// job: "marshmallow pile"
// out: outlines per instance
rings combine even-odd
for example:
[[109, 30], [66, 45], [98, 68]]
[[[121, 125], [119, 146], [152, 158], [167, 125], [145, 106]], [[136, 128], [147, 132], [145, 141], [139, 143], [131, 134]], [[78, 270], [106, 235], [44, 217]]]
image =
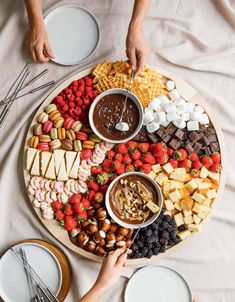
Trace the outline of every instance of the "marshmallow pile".
[[165, 95], [160, 95], [159, 97], [155, 98], [149, 103], [147, 108], [145, 108], [144, 119], [144, 124], [146, 127], [149, 134], [158, 130], [160, 126], [167, 127], [171, 121], [177, 128], [182, 129], [186, 127], [188, 131], [195, 131], [199, 130], [199, 124], [204, 125], [209, 124], [209, 120], [208, 116], [200, 105], [196, 105], [195, 103], [186, 101], [181, 97], [178, 91], [175, 87], [175, 83], [170, 80], [166, 82], [166, 86], [170, 99]]

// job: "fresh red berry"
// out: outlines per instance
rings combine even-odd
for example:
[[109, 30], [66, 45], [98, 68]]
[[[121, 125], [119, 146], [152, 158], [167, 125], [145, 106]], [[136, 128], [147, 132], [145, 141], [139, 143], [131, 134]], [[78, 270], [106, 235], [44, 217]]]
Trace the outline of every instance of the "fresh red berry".
[[144, 163], [140, 160], [137, 160], [133, 162], [134, 167], [138, 170], [143, 164]]
[[222, 171], [222, 165], [218, 163], [214, 163], [216, 164], [213, 164], [210, 168], [211, 171], [215, 173], [218, 173]]
[[[93, 190], [97, 192], [99, 190], [99, 186], [98, 183], [97, 183], [93, 181], [88, 181], [87, 183], [88, 189], [89, 189]], [[98, 175], [99, 176], [102, 172]]]
[[179, 150], [175, 151], [173, 155], [175, 159], [179, 160], [177, 161], [182, 161], [186, 159], [187, 158], [187, 154], [186, 150], [182, 149], [177, 149]]
[[53, 203], [53, 207], [54, 211], [62, 210], [60, 209], [63, 207], [63, 203], [59, 201], [54, 201]]
[[216, 152], [212, 154], [211, 157], [213, 161], [214, 164], [220, 164], [221, 162], [221, 155], [217, 152]]
[[83, 197], [81, 201], [82, 204], [85, 209], [88, 209], [90, 206], [90, 201], [87, 199]]
[[151, 172], [152, 168], [151, 164], [143, 164], [141, 167], [141, 172], [146, 173], [144, 174], [149, 174]]
[[203, 156], [201, 159], [202, 165], [206, 168], [208, 168], [212, 166], [213, 165], [213, 161], [212, 158], [211, 158], [208, 156]]
[[163, 155], [156, 157], [157, 162], [161, 165], [163, 165], [167, 163], [168, 161], [168, 155], [167, 154], [163, 154]]
[[104, 186], [100, 186], [99, 191], [104, 194], [105, 194], [108, 188], [108, 185], [102, 185]]
[[77, 193], [79, 194], [75, 194], [70, 197], [69, 201], [71, 204], [78, 203], [80, 202], [82, 197], [81, 194]]
[[64, 219], [64, 228], [68, 231], [70, 231], [76, 227], [78, 223], [77, 222], [72, 216], [65, 216]]
[[141, 155], [140, 151], [137, 149], [132, 152], [131, 153], [131, 158], [134, 160], [136, 160], [140, 159]]
[[118, 161], [114, 160], [112, 163], [112, 166], [114, 170], [116, 170], [120, 167], [121, 163]]
[[132, 163], [132, 160], [129, 154], [125, 154], [122, 161], [124, 164], [128, 164]]
[[[107, 172], [101, 172], [97, 177], [97, 181], [101, 186], [106, 184], [106, 182], [107, 184], [109, 180], [109, 176]], [[97, 191], [99, 190], [94, 190]], [[89, 186], [88, 187], [89, 189]]]
[[68, 216], [72, 215], [73, 214], [72, 205], [70, 204], [66, 204], [64, 211], [64, 214]]
[[96, 192], [97, 191], [91, 190], [89, 190], [88, 195], [88, 199], [89, 201], [93, 201], [94, 196]]
[[122, 143], [121, 143], [117, 145], [117, 153], [118, 153], [123, 155], [128, 153], [128, 148], [127, 150], [126, 144]]
[[109, 152], [108, 150], [106, 154], [108, 158], [108, 159], [112, 159], [114, 157], [115, 153], [115, 151], [113, 150], [109, 150]]
[[149, 149], [149, 150], [153, 155], [155, 150], [155, 145], [157, 144], [150, 144]]
[[151, 153], [152, 152], [147, 152], [143, 157], [142, 155], [141, 161], [142, 159], [143, 163], [148, 163], [152, 165], [153, 165], [157, 162], [156, 161], [154, 157]]
[[59, 210], [55, 212], [55, 216], [56, 220], [61, 221], [64, 219], [65, 215], [61, 210]]
[[194, 152], [190, 154], [189, 157], [189, 158], [192, 162], [195, 161], [199, 160], [199, 158], [197, 154], [197, 153]]
[[92, 157], [92, 151], [89, 149], [83, 149], [80, 154], [81, 161], [82, 160], [84, 160]]
[[174, 169], [178, 167], [178, 163], [180, 163], [176, 160], [177, 159], [171, 158], [170, 157], [169, 162]]
[[192, 163], [192, 167], [198, 170], [200, 170], [201, 166], [202, 168], [202, 163], [198, 160], [193, 162]]
[[200, 171], [197, 169], [192, 169], [190, 173], [190, 175], [194, 178], [196, 178], [200, 176]]
[[149, 150], [150, 144], [145, 142], [141, 143], [140, 144], [139, 142], [138, 147], [141, 153], [145, 153]]
[[135, 169], [134, 165], [130, 164], [128, 164], [127, 166], [126, 164], [125, 171], [128, 172], [134, 172], [135, 170]]
[[167, 154], [170, 156], [172, 156], [174, 154], [174, 150], [172, 148], [168, 148], [167, 150]]
[[97, 192], [94, 196], [94, 200], [99, 203], [101, 203], [103, 201], [104, 197], [103, 193], [99, 192]]
[[108, 172], [112, 171], [113, 167], [113, 161], [109, 159], [105, 159], [102, 164], [103, 171]]
[[75, 213], [81, 211], [79, 210], [83, 209], [83, 207], [80, 202], [78, 203], [76, 203], [72, 205], [72, 209], [74, 213], [75, 211]]
[[125, 174], [125, 168], [124, 164], [120, 164], [119, 168], [117, 170], [116, 168], [116, 173], [119, 175], [123, 174], [124, 172]]
[[91, 171], [92, 175], [97, 175], [102, 172], [102, 167], [100, 166], [95, 166], [91, 168]]
[[115, 154], [114, 159], [117, 161], [122, 162], [123, 158], [123, 155], [121, 154]]
[[137, 147], [137, 142], [132, 141], [128, 141], [130, 142], [126, 142], [128, 143], [126, 144], [129, 151], [134, 151]]
[[181, 167], [187, 169], [191, 168], [192, 164], [192, 162], [188, 159], [184, 159], [184, 160], [179, 162], [179, 167]]
[[86, 220], [87, 220], [87, 211], [85, 210], [81, 210], [74, 215], [77, 221], [80, 223]]

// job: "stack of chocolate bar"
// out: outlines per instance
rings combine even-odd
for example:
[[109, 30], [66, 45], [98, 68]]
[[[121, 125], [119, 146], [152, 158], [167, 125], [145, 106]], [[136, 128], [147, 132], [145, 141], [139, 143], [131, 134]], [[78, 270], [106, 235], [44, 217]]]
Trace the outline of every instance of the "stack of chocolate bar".
[[165, 128], [161, 126], [155, 133], [148, 133], [144, 125], [138, 135], [133, 140], [140, 142], [147, 141], [152, 143], [163, 142], [167, 144], [167, 146], [175, 150], [182, 148], [186, 149], [189, 153], [196, 152], [200, 156], [205, 155], [209, 155], [215, 152], [219, 152], [220, 150], [218, 141], [215, 130], [211, 124], [208, 126], [203, 126], [201, 125], [199, 131], [188, 131], [185, 127], [184, 129], [180, 129], [176, 128], [172, 122]]

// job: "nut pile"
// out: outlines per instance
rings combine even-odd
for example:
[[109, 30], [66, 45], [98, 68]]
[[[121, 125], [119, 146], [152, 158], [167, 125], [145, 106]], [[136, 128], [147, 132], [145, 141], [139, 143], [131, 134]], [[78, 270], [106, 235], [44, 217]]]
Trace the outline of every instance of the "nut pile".
[[116, 190], [115, 195], [115, 204], [118, 209], [120, 214], [120, 218], [125, 218], [131, 221], [134, 220], [139, 220], [140, 222], [145, 219], [145, 217], [149, 214], [149, 210], [147, 206], [148, 202], [152, 200], [153, 196], [151, 192], [144, 184], [139, 181], [135, 182], [124, 178], [120, 180], [120, 187]]

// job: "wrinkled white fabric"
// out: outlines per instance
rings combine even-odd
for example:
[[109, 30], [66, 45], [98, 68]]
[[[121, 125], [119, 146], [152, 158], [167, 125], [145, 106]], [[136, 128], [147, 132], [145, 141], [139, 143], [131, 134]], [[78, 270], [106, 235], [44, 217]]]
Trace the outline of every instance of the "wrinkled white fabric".
[[[197, 300], [201, 302], [235, 302], [235, 202], [234, 198], [235, 190], [234, 176], [235, 162], [233, 157], [235, 146], [234, 78], [235, 74], [235, 0], [158, 0], [153, 2], [145, 23], [145, 31], [152, 53], [147, 63], [158, 66], [169, 71], [186, 80], [205, 97], [222, 128], [227, 145], [228, 174], [226, 187], [222, 197], [216, 202], [211, 220], [203, 226], [202, 232], [178, 247], [174, 252], [155, 262], [171, 266], [183, 274], [188, 281]], [[68, 257], [72, 267], [73, 279], [66, 301], [77, 301], [92, 285], [97, 275], [100, 264], [88, 260], [76, 254], [57, 242], [38, 220], [29, 202], [24, 184], [22, 170], [23, 148], [26, 132], [35, 111], [50, 90], [23, 98], [15, 103], [1, 131], [1, 144], [0, 159], [1, 163], [0, 204], [0, 253], [17, 241], [28, 238], [42, 238], [60, 246]], [[127, 29], [132, 10], [133, 1], [129, 0], [110, 1], [72, 0], [68, 3], [77, 3], [91, 9], [96, 15], [100, 23], [102, 34], [98, 51], [86, 62], [77, 66], [64, 67], [52, 63], [32, 65], [33, 76], [46, 67], [50, 70], [45, 78], [37, 82], [38, 85], [52, 79], [58, 83], [71, 73], [100, 62], [106, 57], [114, 60], [125, 58], [125, 41]], [[0, 4], [0, 92], [2, 97], [18, 72], [29, 59], [24, 43], [27, 26], [26, 12], [22, 0], [2, 0]], [[127, 267], [117, 285], [104, 297], [103, 301], [123, 301], [123, 295], [127, 281], [136, 268]], [[42, 3], [44, 14], [56, 6], [68, 1], [44, 0]]]

